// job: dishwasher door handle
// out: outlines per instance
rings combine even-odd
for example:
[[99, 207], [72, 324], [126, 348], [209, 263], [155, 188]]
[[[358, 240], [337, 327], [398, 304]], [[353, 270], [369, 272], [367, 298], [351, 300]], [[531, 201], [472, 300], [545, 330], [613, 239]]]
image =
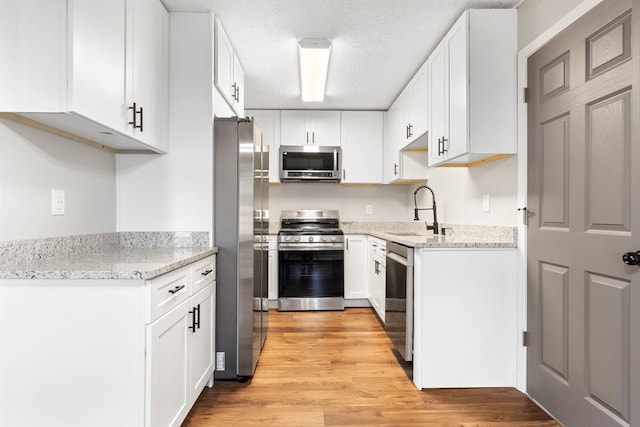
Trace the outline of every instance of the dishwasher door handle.
[[405, 266], [409, 266], [408, 265], [407, 259], [399, 255], [392, 252], [388, 252], [386, 255], [387, 259], [390, 259], [401, 264]]

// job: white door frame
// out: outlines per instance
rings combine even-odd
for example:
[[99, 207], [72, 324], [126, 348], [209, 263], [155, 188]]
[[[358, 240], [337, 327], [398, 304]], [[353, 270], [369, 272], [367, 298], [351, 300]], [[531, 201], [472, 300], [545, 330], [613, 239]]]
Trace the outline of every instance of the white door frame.
[[[527, 62], [528, 58], [558, 34], [599, 4], [604, 0], [583, 0], [581, 3], [519, 51], [517, 59], [518, 63], [518, 133], [517, 178], [517, 207], [525, 207], [527, 202], [527, 106], [524, 102], [524, 90], [527, 86]], [[518, 261], [517, 292], [517, 331], [527, 331], [527, 326], [527, 237], [526, 228], [523, 224], [522, 217], [519, 215], [517, 223]], [[526, 348], [519, 345], [516, 354], [516, 387], [522, 392], [526, 392]]]

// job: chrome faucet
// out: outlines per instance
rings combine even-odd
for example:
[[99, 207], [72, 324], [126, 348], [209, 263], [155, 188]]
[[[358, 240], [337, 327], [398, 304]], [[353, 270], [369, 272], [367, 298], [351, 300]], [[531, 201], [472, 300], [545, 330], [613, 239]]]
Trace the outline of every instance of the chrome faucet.
[[[433, 230], [435, 234], [439, 234], [439, 225], [437, 219], [436, 198], [433, 190], [429, 186], [423, 185], [414, 190], [414, 220], [419, 222], [419, 210], [433, 210], [433, 224], [434, 225], [430, 226], [425, 222], [427, 230]], [[418, 208], [416, 199], [417, 193], [422, 189], [426, 189], [430, 191], [432, 196], [432, 208]]]

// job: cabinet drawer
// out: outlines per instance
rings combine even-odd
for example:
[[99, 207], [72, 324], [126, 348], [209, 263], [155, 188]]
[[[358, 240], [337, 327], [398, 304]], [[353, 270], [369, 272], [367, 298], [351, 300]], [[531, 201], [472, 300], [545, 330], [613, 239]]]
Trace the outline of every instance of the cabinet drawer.
[[216, 277], [215, 262], [215, 257], [211, 256], [203, 259], [192, 264], [191, 272], [192, 276], [192, 293], [194, 294], [209, 284], [215, 281]]
[[163, 314], [166, 313], [191, 296], [190, 281], [190, 276], [191, 268], [186, 266], [163, 275], [148, 281], [146, 287], [148, 299], [147, 300], [146, 320], [148, 324], [153, 321]]

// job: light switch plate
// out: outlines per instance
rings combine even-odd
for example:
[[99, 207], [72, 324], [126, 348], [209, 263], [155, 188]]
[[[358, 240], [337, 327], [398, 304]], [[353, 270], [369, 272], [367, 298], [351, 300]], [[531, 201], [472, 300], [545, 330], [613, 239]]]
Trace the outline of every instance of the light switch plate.
[[483, 194], [482, 205], [483, 212], [487, 213], [490, 212], [490, 196], [489, 194], [485, 194], [484, 196]]
[[52, 208], [51, 215], [65, 215], [65, 194], [64, 190], [52, 189]]
[[366, 214], [371, 215], [373, 214], [373, 210], [372, 205], [366, 205]]

